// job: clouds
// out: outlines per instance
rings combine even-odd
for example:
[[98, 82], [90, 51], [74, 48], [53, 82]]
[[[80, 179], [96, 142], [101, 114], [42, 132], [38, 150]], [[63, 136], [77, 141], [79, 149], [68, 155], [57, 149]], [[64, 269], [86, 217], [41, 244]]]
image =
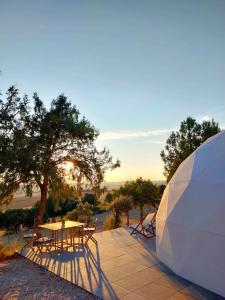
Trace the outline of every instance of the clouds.
[[[99, 141], [116, 140], [123, 140], [137, 138], [156, 137], [160, 137], [168, 134], [175, 129], [167, 129], [163, 128], [165, 129], [148, 130], [144, 131], [123, 131], [107, 132], [102, 132], [98, 138]], [[154, 144], [161, 144], [165, 142], [163, 141], [151, 140], [153, 141], [148, 141]]]
[[198, 118], [197, 119], [198, 122], [202, 123], [204, 121], [210, 121], [214, 118], [212, 117], [211, 117], [208, 115], [205, 115], [201, 116]]
[[154, 140], [149, 140], [148, 142], [151, 144], [157, 144], [161, 145], [166, 143], [166, 140], [161, 141], [159, 140], [160, 141]]

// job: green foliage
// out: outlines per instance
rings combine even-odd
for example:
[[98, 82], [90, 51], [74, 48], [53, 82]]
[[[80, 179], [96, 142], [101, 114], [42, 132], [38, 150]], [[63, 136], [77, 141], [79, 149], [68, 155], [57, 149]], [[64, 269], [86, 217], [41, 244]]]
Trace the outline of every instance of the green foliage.
[[41, 192], [41, 198], [38, 210], [38, 215], [36, 219], [37, 224], [41, 222], [45, 209], [48, 190], [56, 197], [62, 198], [61, 192], [66, 190], [62, 187], [68, 186], [65, 180], [66, 171], [63, 167], [64, 163], [70, 161], [73, 165], [70, 174], [71, 179], [76, 183], [76, 191], [79, 196], [83, 180], [87, 181], [97, 191], [107, 169], [112, 169], [119, 166], [119, 161], [113, 163], [109, 151], [105, 149], [101, 151], [97, 150], [94, 143], [98, 135], [96, 128], [86, 119], [81, 117], [77, 108], [62, 94], [52, 101], [48, 110], [44, 105], [44, 103], [35, 92], [33, 96], [33, 103], [29, 100], [27, 95], [21, 98], [18, 90], [13, 86], [7, 90], [5, 101], [0, 100], [0, 204], [6, 203], [10, 201], [14, 192], [22, 185], [26, 188], [27, 195], [31, 196], [33, 187], [39, 187]]
[[110, 204], [109, 208], [112, 212], [114, 216], [115, 220], [115, 223], [118, 228], [121, 223], [121, 215], [124, 213], [128, 214], [128, 213], [132, 208], [132, 202], [130, 197], [128, 196], [121, 196], [117, 198]]
[[[31, 227], [33, 226], [34, 218], [35, 215], [37, 211], [37, 208], [33, 207], [35, 208], [29, 209], [13, 209], [7, 210], [3, 213], [0, 214], [0, 227], [3, 228], [12, 229], [10, 230], [18, 231], [20, 225], [23, 224], [24, 226]], [[47, 219], [46, 214], [45, 216], [45, 222]]]
[[158, 202], [160, 202], [161, 199], [163, 194], [166, 187], [166, 185], [162, 184], [158, 186], [159, 196]]
[[155, 206], [155, 202], [158, 201], [159, 197], [159, 188], [149, 180], [145, 180], [141, 178], [139, 178], [135, 180], [126, 182], [123, 187], [122, 185], [120, 188], [117, 192], [118, 194], [126, 196], [130, 196], [135, 207], [138, 207], [140, 210], [140, 220], [143, 220], [143, 210], [145, 205], [154, 206]]
[[[64, 215], [68, 212], [71, 211], [77, 207], [78, 203], [79, 200], [73, 200], [59, 201], [59, 204], [58, 201], [52, 198], [52, 196], [50, 196], [47, 198], [46, 205], [46, 209], [45, 214], [47, 217], [47, 218], [51, 217], [55, 217]], [[39, 205], [39, 200], [34, 206], [37, 210]]]
[[98, 201], [95, 195], [96, 194], [90, 193], [85, 193], [82, 198], [83, 199], [81, 199], [83, 203], [87, 203], [86, 202], [90, 204], [91, 205], [96, 206], [98, 203]]
[[107, 216], [104, 221], [104, 228], [105, 230], [109, 230], [117, 228], [115, 216], [112, 214], [108, 216]]
[[88, 220], [90, 220], [92, 215], [92, 207], [88, 202], [84, 203], [80, 202], [77, 207], [77, 208], [72, 211], [68, 213], [67, 212], [66, 218], [73, 221], [77, 221], [79, 216], [87, 216], [88, 218]]
[[109, 203], [111, 203], [113, 201], [114, 197], [112, 193], [108, 192], [105, 197], [105, 201]]
[[[25, 227], [33, 227], [34, 223], [34, 218], [36, 214], [38, 209], [39, 204], [38, 202], [30, 209], [15, 209], [7, 210], [4, 212], [0, 212], [0, 228], [5, 228], [17, 231], [22, 223]], [[60, 202], [59, 210], [55, 210], [54, 206], [54, 202], [52, 198], [48, 196], [46, 207], [46, 211], [43, 218], [44, 222], [45, 222], [50, 218], [58, 216], [64, 215], [70, 211], [71, 211], [77, 207], [77, 201], [75, 200], [71, 200]]]
[[166, 143], [165, 150], [161, 150], [161, 157], [164, 163], [164, 174], [169, 182], [170, 180], [177, 169], [182, 162], [208, 138], [216, 134], [220, 131], [219, 125], [213, 119], [210, 121], [204, 121], [200, 124], [194, 119], [189, 117], [182, 122], [178, 131], [172, 132]]
[[74, 208], [75, 210], [79, 202], [79, 200], [67, 200], [65, 201], [60, 202], [60, 209], [61, 215], [64, 215], [70, 211], [74, 210]]

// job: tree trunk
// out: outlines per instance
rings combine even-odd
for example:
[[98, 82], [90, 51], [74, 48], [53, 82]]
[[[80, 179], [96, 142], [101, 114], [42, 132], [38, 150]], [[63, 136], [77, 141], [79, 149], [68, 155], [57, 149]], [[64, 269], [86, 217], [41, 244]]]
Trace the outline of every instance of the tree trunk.
[[38, 211], [36, 217], [35, 215], [34, 223], [34, 227], [36, 227], [41, 224], [42, 224], [43, 220], [44, 213], [45, 213], [47, 199], [48, 185], [48, 184], [45, 179], [44, 182], [40, 187], [41, 195]]
[[129, 226], [129, 210], [127, 213], [127, 226]]
[[144, 216], [143, 206], [141, 206], [140, 209], [140, 223], [142, 224]]

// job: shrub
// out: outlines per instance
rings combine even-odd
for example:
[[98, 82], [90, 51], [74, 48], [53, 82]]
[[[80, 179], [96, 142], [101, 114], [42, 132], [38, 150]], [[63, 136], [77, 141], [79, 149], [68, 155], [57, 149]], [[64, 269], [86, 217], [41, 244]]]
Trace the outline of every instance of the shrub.
[[88, 221], [92, 220], [91, 219], [92, 213], [92, 206], [88, 203], [87, 202], [85, 203], [80, 202], [77, 207], [77, 208], [72, 211], [67, 213], [66, 218], [70, 220], [77, 221], [79, 216], [84, 216], [84, 215], [88, 217]]
[[121, 215], [126, 212], [127, 216], [129, 212], [132, 208], [132, 202], [130, 198], [131, 197], [125, 196], [121, 196], [117, 198], [116, 198], [110, 205], [109, 209], [111, 210], [114, 216], [116, 225], [118, 228], [121, 223]]
[[112, 202], [114, 198], [112, 193], [108, 192], [105, 197], [105, 201], [109, 203], [111, 203]]
[[117, 227], [116, 224], [115, 216], [112, 214], [108, 216], [107, 216], [104, 221], [104, 229], [107, 230], [115, 229]]
[[81, 200], [82, 200], [83, 203], [89, 203], [91, 205], [96, 206], [98, 203], [98, 201], [95, 195], [91, 193], [85, 193]]
[[71, 211], [77, 208], [78, 202], [80, 201], [76, 200], [65, 200], [67, 201], [60, 202], [60, 204], [61, 214], [64, 215], [70, 211]]
[[10, 257], [14, 255], [17, 249], [18, 251], [21, 247], [22, 246], [18, 243], [16, 242], [12, 242], [10, 243], [1, 243], [0, 246], [0, 260], [2, 260]]

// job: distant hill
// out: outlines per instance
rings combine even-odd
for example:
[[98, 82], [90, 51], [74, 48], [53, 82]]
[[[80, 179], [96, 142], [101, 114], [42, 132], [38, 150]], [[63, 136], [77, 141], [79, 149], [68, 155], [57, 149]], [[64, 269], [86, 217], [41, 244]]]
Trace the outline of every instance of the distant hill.
[[[106, 182], [102, 183], [102, 187], [106, 187], [109, 191], [114, 189], [118, 189], [120, 187], [125, 184], [125, 181], [119, 181], [117, 182]], [[166, 186], [166, 180], [160, 180], [156, 181], [154, 181], [152, 182], [158, 185], [165, 184]]]

